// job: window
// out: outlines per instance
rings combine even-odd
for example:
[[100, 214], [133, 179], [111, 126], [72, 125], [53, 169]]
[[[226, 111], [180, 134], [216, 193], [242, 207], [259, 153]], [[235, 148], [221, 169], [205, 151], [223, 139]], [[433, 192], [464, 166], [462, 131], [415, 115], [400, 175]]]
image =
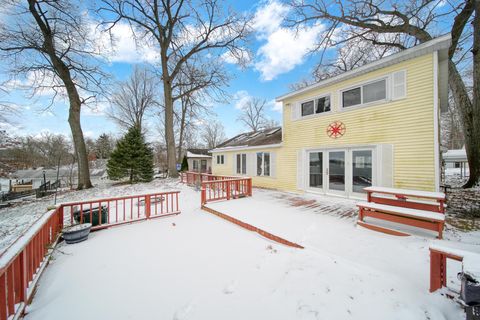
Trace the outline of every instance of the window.
[[317, 114], [330, 111], [330, 96], [326, 96], [317, 99], [305, 102], [301, 104], [301, 114], [302, 116], [306, 116], [314, 114]]
[[246, 174], [246, 154], [237, 154], [236, 157], [236, 173], [239, 174]]
[[222, 164], [226, 163], [224, 161], [224, 155], [217, 155], [217, 164]]
[[344, 91], [342, 93], [342, 104], [344, 108], [347, 107], [378, 101], [385, 100], [387, 97], [386, 82], [386, 78], [381, 80], [377, 81]]
[[201, 172], [206, 172], [207, 170], [207, 160], [201, 160]]
[[194, 172], [196, 170], [198, 170], [198, 160], [193, 160], [193, 168]]
[[355, 105], [361, 104], [361, 88], [359, 87], [360, 88], [356, 88], [345, 91], [342, 93], [343, 97], [343, 107], [349, 107]]
[[259, 152], [258, 154], [257, 152], [257, 176], [270, 176], [270, 153], [263, 152]]

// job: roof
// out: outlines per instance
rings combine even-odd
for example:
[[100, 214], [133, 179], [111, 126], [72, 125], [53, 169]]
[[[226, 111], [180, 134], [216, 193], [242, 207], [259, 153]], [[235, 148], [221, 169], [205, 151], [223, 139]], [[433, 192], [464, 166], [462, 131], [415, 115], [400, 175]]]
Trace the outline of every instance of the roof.
[[411, 59], [436, 51], [442, 50], [446, 50], [449, 48], [451, 41], [451, 34], [446, 34], [408, 49], [399, 52], [362, 66], [321, 81], [298, 90], [283, 95], [276, 98], [276, 101], [279, 102], [303, 93], [337, 83], [352, 77], [357, 76], [376, 70]]
[[203, 149], [193, 148], [189, 148], [191, 149], [187, 149], [187, 158], [193, 158], [197, 157], [198, 158], [202, 158], [211, 157], [211, 155], [209, 151], [209, 149]]
[[266, 129], [256, 132], [252, 131], [240, 134], [224, 142], [217, 146], [214, 150], [227, 148], [240, 147], [251, 147], [258, 146], [273, 145], [278, 144], [282, 142], [282, 127], [275, 127], [273, 128]]
[[467, 160], [466, 152], [465, 149], [451, 149], [453, 150], [449, 150], [443, 153], [443, 159], [446, 161], [462, 161], [466, 162]]

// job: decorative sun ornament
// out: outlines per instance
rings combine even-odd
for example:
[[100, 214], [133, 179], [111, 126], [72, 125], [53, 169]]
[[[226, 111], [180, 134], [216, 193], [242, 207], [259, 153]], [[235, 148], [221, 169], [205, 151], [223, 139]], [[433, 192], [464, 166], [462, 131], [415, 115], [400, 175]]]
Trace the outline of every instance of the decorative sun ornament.
[[344, 123], [340, 121], [334, 121], [328, 125], [326, 132], [328, 136], [329, 137], [335, 139], [342, 137], [345, 133], [346, 131], [346, 127]]

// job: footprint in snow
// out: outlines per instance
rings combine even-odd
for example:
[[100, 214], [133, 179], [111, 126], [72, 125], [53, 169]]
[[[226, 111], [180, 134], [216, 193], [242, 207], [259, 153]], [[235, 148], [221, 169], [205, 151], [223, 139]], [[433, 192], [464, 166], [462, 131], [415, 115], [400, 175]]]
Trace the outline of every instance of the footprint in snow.
[[193, 305], [192, 303], [188, 303], [187, 305], [181, 308], [176, 311], [173, 317], [173, 320], [185, 320], [193, 307]]
[[237, 284], [236, 281], [233, 281], [231, 282], [223, 289], [223, 293], [226, 294], [230, 294], [234, 293], [235, 288]]

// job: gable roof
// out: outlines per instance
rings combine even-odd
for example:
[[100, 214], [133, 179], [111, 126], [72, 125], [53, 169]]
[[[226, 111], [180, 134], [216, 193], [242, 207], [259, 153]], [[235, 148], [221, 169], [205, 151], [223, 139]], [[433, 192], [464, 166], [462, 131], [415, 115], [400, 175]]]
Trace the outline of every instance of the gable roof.
[[211, 157], [211, 155], [209, 149], [192, 148], [188, 148], [190, 149], [187, 149], [187, 158], [198, 157]]
[[354, 69], [326, 79], [292, 92], [283, 95], [276, 98], [276, 101], [279, 102], [284, 100], [312, 90], [328, 86], [342, 81], [352, 77], [357, 76], [376, 70], [411, 59], [436, 51], [443, 50], [448, 50], [451, 42], [451, 35], [449, 33], [418, 45], [383, 58]]
[[282, 128], [280, 127], [271, 128], [262, 130], [256, 132], [252, 131], [250, 132], [242, 133], [224, 142], [217, 146], [214, 150], [227, 148], [240, 147], [247, 147], [262, 146], [269, 145], [278, 144], [282, 142]]

